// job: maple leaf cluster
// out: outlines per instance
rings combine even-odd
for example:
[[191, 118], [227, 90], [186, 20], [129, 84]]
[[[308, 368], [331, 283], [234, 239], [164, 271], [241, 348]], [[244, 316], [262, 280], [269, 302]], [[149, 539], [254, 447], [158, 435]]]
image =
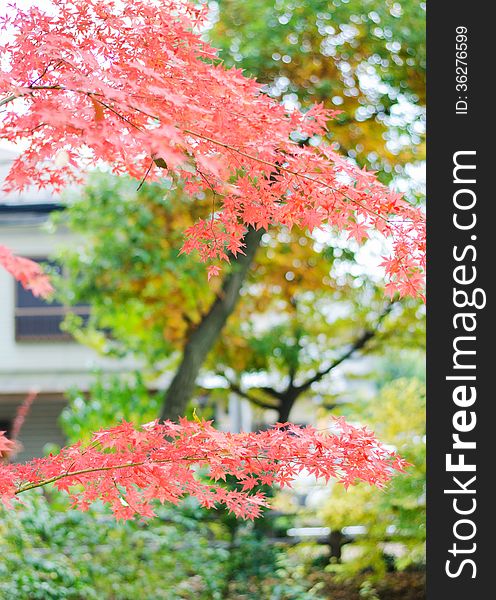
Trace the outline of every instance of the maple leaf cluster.
[[4, 268], [27, 289], [31, 291], [35, 296], [48, 297], [53, 290], [48, 277], [43, 271], [39, 264], [27, 258], [15, 256], [7, 247], [0, 245], [0, 265]]
[[[154, 515], [152, 500], [176, 504], [187, 495], [195, 497], [204, 508], [223, 506], [238, 517], [253, 519], [260, 515], [262, 508], [268, 505], [264, 493], [252, 490], [262, 484], [288, 486], [302, 472], [327, 480], [333, 477], [348, 487], [360, 480], [382, 488], [396, 471], [402, 471], [407, 464], [395, 453], [382, 446], [366, 428], [355, 428], [337, 418], [336, 433], [330, 434], [289, 424], [279, 424], [269, 430], [257, 433], [227, 433], [216, 430], [210, 421], [190, 421], [182, 418], [179, 423], [155, 421], [136, 429], [131, 423], [124, 422], [113, 428], [95, 433], [88, 445], [77, 444], [62, 449], [58, 455], [35, 459], [23, 465], [0, 465], [0, 499], [8, 505], [22, 492], [52, 483], [59, 489], [68, 491], [77, 509], [85, 510], [97, 499], [109, 505], [117, 518], [127, 519], [137, 515], [149, 517]], [[229, 489], [222, 484], [230, 475], [239, 483], [238, 490]], [[1, 432], [0, 437], [0, 452], [11, 449], [11, 444]]]
[[[417, 294], [422, 287], [425, 256], [425, 233], [423, 213], [377, 181], [374, 174], [352, 164], [326, 145], [299, 144], [295, 140], [317, 140], [326, 133], [326, 125], [334, 113], [318, 105], [305, 112], [288, 110], [262, 92], [262, 86], [235, 69], [226, 69], [217, 58], [216, 51], [201, 38], [207, 9], [178, 0], [52, 0], [47, 9], [35, 7], [8, 12], [0, 20], [0, 31], [9, 40], [0, 47], [0, 84], [3, 137], [12, 142], [24, 141], [26, 148], [15, 162], [6, 180], [7, 189], [21, 189], [31, 184], [61, 188], [72, 182], [81, 182], [86, 169], [106, 163], [117, 174], [127, 173], [139, 180], [180, 177], [192, 196], [210, 189], [214, 199], [211, 218], [200, 221], [186, 231], [185, 252], [198, 251], [203, 262], [243, 253], [243, 239], [248, 226], [265, 229], [271, 225], [301, 226], [310, 229], [328, 223], [361, 242], [376, 230], [391, 241], [393, 253], [383, 263], [390, 282], [389, 293]], [[209, 269], [209, 276], [215, 276], [217, 269]]]

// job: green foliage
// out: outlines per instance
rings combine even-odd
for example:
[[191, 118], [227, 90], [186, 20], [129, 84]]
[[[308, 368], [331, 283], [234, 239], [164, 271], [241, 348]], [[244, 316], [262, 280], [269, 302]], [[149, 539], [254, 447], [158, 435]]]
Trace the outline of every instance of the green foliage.
[[3, 555], [8, 557], [0, 581], [0, 589], [7, 598], [61, 598], [105, 598], [130, 599], [138, 595], [143, 598], [212, 598], [222, 576], [222, 567], [227, 558], [225, 550], [210, 545], [201, 525], [190, 518], [172, 515], [159, 519], [150, 527], [135, 522], [119, 523], [103, 512], [96, 509], [87, 514], [71, 511], [61, 497], [53, 498], [49, 505], [43, 497], [31, 498], [26, 506], [6, 514], [2, 525], [4, 529], [0, 545]]
[[380, 439], [394, 446], [411, 465], [405, 474], [395, 477], [384, 491], [361, 486], [346, 491], [336, 486], [322, 511], [323, 518], [330, 527], [339, 529], [352, 525], [364, 525], [368, 533], [353, 544], [360, 552], [353, 561], [330, 567], [342, 575], [352, 575], [364, 569], [372, 570], [378, 577], [384, 573], [388, 565], [384, 558], [384, 542], [402, 544], [405, 553], [396, 561], [396, 567], [403, 568], [412, 563], [421, 563], [424, 559], [425, 525], [425, 385], [416, 379], [400, 378], [385, 385], [374, 399], [348, 409], [347, 416], [368, 424]]
[[234, 538], [232, 530], [220, 520], [188, 501], [180, 508], [159, 508], [159, 518], [145, 522], [117, 522], [103, 509], [94, 506], [87, 514], [70, 509], [66, 496], [51, 491], [49, 496], [33, 493], [26, 497], [24, 505], [12, 510], [0, 509], [0, 551], [4, 559], [0, 564], [0, 596], [7, 599], [26, 600], [132, 600], [137, 597], [147, 600], [218, 600], [226, 598], [277, 598], [281, 600], [300, 600], [316, 598], [306, 594], [305, 585], [294, 580], [279, 549], [269, 544], [249, 525], [239, 527]]
[[131, 373], [126, 376], [120, 375], [105, 375], [97, 372], [87, 394], [76, 388], [67, 391], [68, 405], [61, 414], [60, 421], [67, 438], [70, 443], [88, 439], [92, 433], [102, 428], [114, 426], [118, 421], [123, 420], [139, 424], [148, 422], [156, 418], [160, 405], [160, 397], [150, 392], [140, 373]]
[[378, 595], [372, 584], [369, 580], [365, 580], [360, 587], [359, 593], [360, 597], [366, 600], [380, 600]]
[[332, 137], [354, 158], [380, 172], [383, 179], [388, 182], [394, 173], [402, 172], [404, 164], [425, 158], [423, 144], [425, 93], [425, 4], [412, 0], [277, 0], [220, 0], [215, 24], [209, 34], [215, 45], [221, 48], [221, 58], [228, 65], [234, 65], [266, 84], [269, 93], [290, 105], [297, 103], [306, 106], [314, 102], [323, 102], [326, 106], [344, 111], [331, 127]]

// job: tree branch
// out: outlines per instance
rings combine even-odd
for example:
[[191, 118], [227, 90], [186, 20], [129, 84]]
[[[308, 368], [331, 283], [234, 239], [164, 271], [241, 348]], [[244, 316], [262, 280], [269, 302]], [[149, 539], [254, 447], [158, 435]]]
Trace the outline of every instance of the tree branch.
[[273, 410], [278, 410], [278, 406], [269, 403], [259, 399], [251, 395], [247, 392], [242, 390], [240, 386], [234, 382], [223, 373], [219, 373], [227, 382], [230, 390], [242, 397], [246, 399], [250, 402], [260, 407], [261, 408]]
[[285, 392], [279, 392], [271, 387], [267, 386], [265, 386], [258, 388], [258, 389], [277, 400], [279, 402], [284, 395]]
[[374, 329], [367, 329], [356, 339], [348, 350], [330, 364], [327, 368], [317, 372], [313, 377], [309, 378], [306, 382], [295, 388], [300, 394], [305, 391], [314, 383], [319, 381], [334, 369], [345, 361], [358, 351], [365, 347], [368, 342], [377, 334], [380, 326], [384, 319], [390, 312], [395, 301], [393, 301], [388, 303], [376, 322]]

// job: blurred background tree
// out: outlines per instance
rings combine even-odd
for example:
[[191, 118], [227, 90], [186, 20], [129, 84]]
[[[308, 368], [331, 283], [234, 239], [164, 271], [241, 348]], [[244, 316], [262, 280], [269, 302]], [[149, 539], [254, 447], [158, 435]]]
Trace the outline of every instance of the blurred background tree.
[[[423, 346], [423, 307], [419, 301], [411, 299], [390, 303], [384, 296], [380, 273], [369, 267], [357, 244], [329, 231], [313, 235], [294, 229], [264, 233], [255, 260], [248, 273], [236, 308], [219, 336], [201, 371], [203, 386], [207, 388], [211, 405], [220, 402], [225, 405], [229, 394], [235, 393], [262, 409], [269, 409], [272, 420], [287, 421], [296, 402], [306, 398], [331, 407], [337, 400], [328, 382], [332, 371], [362, 353], [378, 353], [386, 346]], [[57, 219], [79, 236], [79, 243], [63, 250], [58, 259], [64, 265], [64, 277], [57, 278], [60, 299], [69, 304], [88, 303], [92, 308], [91, 319], [81, 327], [82, 319], [72, 315], [65, 325], [78, 340], [101, 352], [121, 356], [132, 354], [145, 364], [148, 370], [148, 383], [164, 372], [170, 376], [175, 372], [181, 353], [220, 292], [220, 281], [207, 281], [205, 266], [194, 257], [179, 254], [183, 231], [201, 212], [209, 209], [209, 198], [197, 204], [187, 200], [179, 188], [170, 190], [158, 185], [143, 185], [137, 192], [135, 181], [101, 175], [94, 178]]]
[[314, 0], [310, 2], [302, 0], [220, 0], [211, 4], [215, 23], [209, 35], [215, 45], [221, 49], [221, 58], [228, 65], [236, 66], [266, 84], [267, 92], [283, 101], [290, 107], [297, 104], [305, 107], [314, 102], [323, 102], [325, 106], [343, 111], [331, 129], [330, 138], [359, 163], [378, 171], [383, 181], [388, 182], [395, 176], [405, 172], [406, 167], [425, 158], [425, 3], [408, 0]]

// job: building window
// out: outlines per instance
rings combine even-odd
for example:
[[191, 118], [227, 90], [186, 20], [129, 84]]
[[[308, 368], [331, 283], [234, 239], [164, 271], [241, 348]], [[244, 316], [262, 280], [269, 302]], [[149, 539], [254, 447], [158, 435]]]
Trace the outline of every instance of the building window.
[[[70, 307], [65, 306], [58, 302], [47, 302], [43, 299], [35, 296], [16, 281], [15, 300], [15, 341], [44, 341], [48, 340], [59, 341], [69, 341], [73, 339], [70, 334], [61, 330], [60, 326], [68, 312], [82, 316], [84, 322], [88, 321], [90, 309], [89, 305], [80, 304]], [[37, 262], [45, 262], [56, 268], [60, 268], [54, 263], [43, 258], [31, 258]]]

